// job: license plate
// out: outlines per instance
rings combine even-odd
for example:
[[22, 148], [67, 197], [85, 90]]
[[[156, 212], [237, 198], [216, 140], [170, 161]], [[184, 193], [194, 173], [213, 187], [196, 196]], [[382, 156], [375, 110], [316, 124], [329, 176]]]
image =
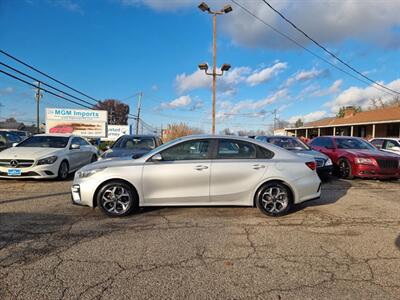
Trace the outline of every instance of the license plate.
[[8, 176], [21, 176], [21, 170], [19, 169], [8, 169]]

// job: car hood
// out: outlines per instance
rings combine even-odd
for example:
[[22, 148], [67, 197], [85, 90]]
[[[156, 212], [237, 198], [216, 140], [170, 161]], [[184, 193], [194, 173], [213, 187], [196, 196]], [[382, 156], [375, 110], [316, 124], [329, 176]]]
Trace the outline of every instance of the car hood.
[[0, 152], [0, 159], [18, 159], [16, 158], [25, 159], [36, 159], [54, 155], [56, 155], [64, 149], [52, 148], [30, 147], [12, 147], [7, 149]]
[[394, 158], [398, 159], [398, 155], [387, 152], [376, 150], [367, 150], [351, 149], [347, 149], [343, 151], [345, 151], [357, 157], [361, 157], [366, 158], [370, 157], [387, 159]]
[[300, 156], [309, 156], [315, 158], [321, 158], [325, 160], [329, 159], [327, 158], [329, 157], [320, 152], [313, 150], [292, 150], [290, 151]]
[[111, 150], [107, 150], [103, 155], [103, 158], [107, 158], [124, 157], [132, 157], [137, 158], [149, 152], [151, 150], [145, 149], [133, 149], [135, 150], [127, 149], [109, 149]]
[[143, 161], [139, 161], [131, 158], [132, 157], [117, 157], [113, 158], [109, 158], [100, 160], [85, 166], [78, 171], [88, 171], [96, 169], [100, 169], [114, 167], [124, 166], [143, 165]]

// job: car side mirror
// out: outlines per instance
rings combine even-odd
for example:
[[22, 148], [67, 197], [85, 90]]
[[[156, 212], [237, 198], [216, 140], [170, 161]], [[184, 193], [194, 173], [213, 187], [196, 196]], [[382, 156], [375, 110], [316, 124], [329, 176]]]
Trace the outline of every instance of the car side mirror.
[[159, 162], [163, 160], [163, 159], [160, 153], [159, 153], [155, 154], [155, 155], [151, 157], [151, 161], [154, 162]]
[[70, 148], [70, 149], [75, 150], [76, 150], [80, 149], [80, 145], [78, 144], [72, 144]]
[[12, 147], [16, 147], [19, 143], [14, 143], [13, 142]]

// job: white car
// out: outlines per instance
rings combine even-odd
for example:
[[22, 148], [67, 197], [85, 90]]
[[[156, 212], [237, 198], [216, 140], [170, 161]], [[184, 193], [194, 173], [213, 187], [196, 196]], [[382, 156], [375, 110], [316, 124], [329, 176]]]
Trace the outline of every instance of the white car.
[[76, 172], [72, 188], [72, 200], [76, 204], [92, 207], [98, 206], [105, 214], [112, 217], [125, 216], [139, 207], [150, 206], [178, 206], [223, 205], [256, 206], [265, 214], [275, 216], [286, 214], [294, 204], [318, 198], [321, 192], [321, 182], [316, 172], [316, 162], [311, 158], [301, 157], [277, 146], [246, 138], [223, 136], [206, 135], [202, 136], [190, 136], [178, 139], [163, 145], [136, 159], [129, 157], [102, 160], [84, 167]]
[[380, 137], [372, 139], [370, 141], [374, 146], [380, 150], [393, 153], [400, 155], [400, 138], [387, 138], [385, 137], [379, 138]]
[[78, 136], [61, 134], [39, 134], [28, 138], [13, 147], [0, 152], [0, 178], [58, 178], [62, 180], [67, 178], [68, 174], [98, 159], [97, 149], [84, 139]]

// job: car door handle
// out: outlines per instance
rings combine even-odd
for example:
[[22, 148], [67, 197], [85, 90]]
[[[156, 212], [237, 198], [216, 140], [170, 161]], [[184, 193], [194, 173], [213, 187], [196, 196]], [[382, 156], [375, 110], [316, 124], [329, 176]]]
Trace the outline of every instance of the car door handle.
[[253, 164], [253, 169], [257, 169], [256, 170], [260, 169], [265, 168], [265, 165], [255, 164], [254, 166]]
[[198, 165], [194, 168], [197, 170], [201, 170], [208, 169], [208, 166], [201, 165]]

